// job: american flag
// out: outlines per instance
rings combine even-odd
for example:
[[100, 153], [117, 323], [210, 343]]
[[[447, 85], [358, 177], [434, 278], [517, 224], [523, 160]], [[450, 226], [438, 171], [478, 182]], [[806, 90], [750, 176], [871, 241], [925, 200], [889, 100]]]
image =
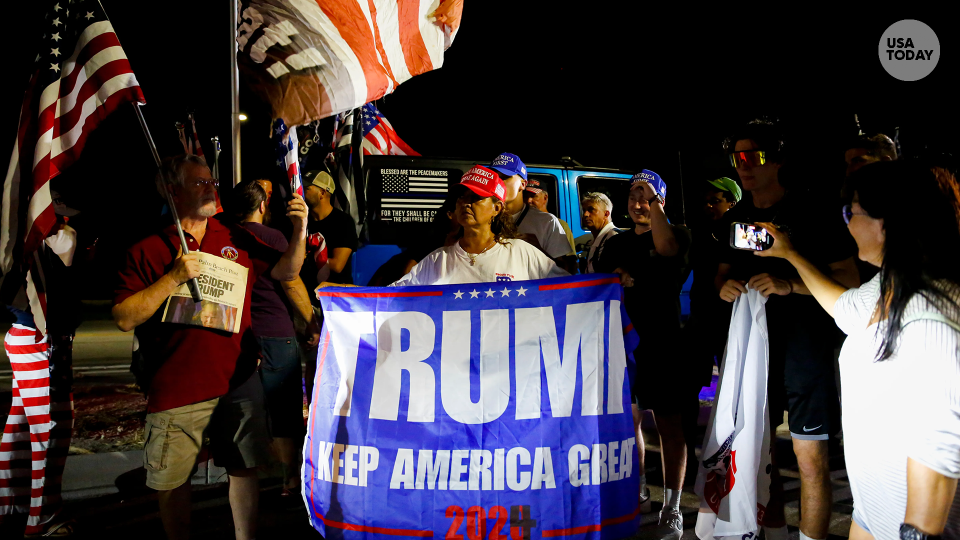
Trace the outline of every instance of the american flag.
[[412, 77], [442, 67], [445, 49], [450, 46], [459, 27], [463, 0], [324, 0], [243, 0], [240, 26], [237, 32], [238, 60], [249, 87], [271, 105], [273, 118], [283, 118], [292, 125], [300, 125], [354, 109], [394, 91], [397, 86]]
[[127, 102], [146, 103], [140, 87], [111, 24], [97, 0], [50, 0], [45, 16], [41, 45], [23, 100], [17, 138], [4, 182], [0, 231], [0, 268], [5, 274], [35, 251], [56, 225], [49, 182], [79, 157], [88, 136], [108, 114]]
[[361, 108], [362, 114], [362, 131], [363, 139], [361, 143], [362, 155], [396, 155], [419, 156], [420, 154], [415, 151], [401, 139], [388, 121], [372, 103], [367, 103]]
[[297, 139], [296, 128], [288, 129], [282, 118], [279, 118], [274, 121], [273, 128], [273, 139], [277, 146], [277, 156], [276, 165], [285, 171], [291, 187], [291, 192], [298, 193], [301, 197], [304, 195], [302, 183], [302, 179], [299, 162], [299, 144]]
[[416, 176], [404, 174], [383, 174], [382, 179], [383, 192], [381, 200], [381, 209], [435, 209], [440, 208], [448, 192], [448, 181], [446, 176]]

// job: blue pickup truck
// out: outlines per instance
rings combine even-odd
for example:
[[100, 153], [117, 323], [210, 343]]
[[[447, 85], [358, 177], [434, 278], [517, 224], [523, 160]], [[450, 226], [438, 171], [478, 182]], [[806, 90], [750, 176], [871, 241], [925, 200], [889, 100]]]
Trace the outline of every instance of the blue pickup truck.
[[[353, 277], [355, 284], [366, 285], [381, 265], [410, 245], [413, 240], [424, 234], [446, 195], [448, 187], [459, 183], [461, 177], [472, 165], [489, 160], [395, 156], [365, 156], [363, 172], [366, 195], [365, 208], [368, 242], [354, 254]], [[582, 195], [594, 191], [606, 193], [616, 205], [612, 213], [615, 226], [626, 229], [633, 226], [625, 208], [632, 172], [619, 170], [578, 166], [571, 161], [564, 164], [527, 164], [528, 179], [537, 180], [548, 192], [548, 211], [569, 224], [575, 238], [579, 255], [584, 257], [592, 236], [581, 224], [580, 200]], [[689, 291], [692, 275], [684, 285], [681, 295], [681, 304], [684, 316], [689, 313]], [[670, 216], [672, 221], [679, 222], [682, 216]]]

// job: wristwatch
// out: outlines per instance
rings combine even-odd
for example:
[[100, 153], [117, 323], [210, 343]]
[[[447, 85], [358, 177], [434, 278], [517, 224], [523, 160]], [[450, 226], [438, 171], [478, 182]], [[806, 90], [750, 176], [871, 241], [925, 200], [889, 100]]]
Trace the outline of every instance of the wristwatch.
[[649, 205], [654, 203], [655, 202], [659, 202], [662, 206], [664, 202], [664, 201], [663, 197], [658, 194], [655, 194], [655, 196], [647, 201]]
[[906, 523], [902, 523], [899, 530], [901, 540], [941, 540], [941, 535], [929, 535], [922, 532], [912, 525]]

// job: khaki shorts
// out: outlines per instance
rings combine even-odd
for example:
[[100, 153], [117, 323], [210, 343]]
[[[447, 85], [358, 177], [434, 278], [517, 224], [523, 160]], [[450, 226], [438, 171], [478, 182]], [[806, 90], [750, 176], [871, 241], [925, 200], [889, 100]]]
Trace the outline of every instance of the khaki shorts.
[[223, 397], [146, 415], [144, 465], [147, 472], [146, 486], [158, 490], [172, 490], [186, 483], [196, 468], [196, 462], [205, 438], [209, 438], [215, 465], [225, 467], [228, 471], [254, 468], [268, 463], [270, 438], [267, 426], [263, 392], [259, 376], [255, 373], [246, 382]]

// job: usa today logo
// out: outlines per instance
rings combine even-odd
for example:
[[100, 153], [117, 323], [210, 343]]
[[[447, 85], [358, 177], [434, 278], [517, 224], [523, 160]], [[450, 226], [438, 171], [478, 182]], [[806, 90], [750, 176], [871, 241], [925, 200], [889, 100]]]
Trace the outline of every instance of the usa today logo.
[[892, 76], [903, 81], [914, 81], [922, 79], [931, 73], [937, 65], [940, 55], [940, 44], [935, 32], [926, 24], [917, 20], [908, 19], [897, 22], [888, 27], [881, 37], [879, 45], [879, 58], [885, 70]]

